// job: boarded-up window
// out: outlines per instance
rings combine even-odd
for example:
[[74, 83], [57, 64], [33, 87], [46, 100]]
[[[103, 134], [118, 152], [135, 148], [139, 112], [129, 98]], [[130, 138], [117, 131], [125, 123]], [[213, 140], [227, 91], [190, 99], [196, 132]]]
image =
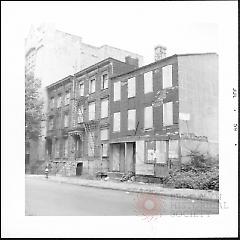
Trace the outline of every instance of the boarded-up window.
[[89, 102], [89, 120], [94, 120], [95, 118], [95, 102], [91, 102], [90, 104]]
[[108, 99], [102, 99], [101, 102], [101, 118], [105, 118], [108, 117]]
[[107, 157], [108, 155], [108, 144], [102, 144], [102, 155], [103, 157]]
[[114, 82], [114, 101], [117, 101], [121, 99], [121, 84], [119, 80], [118, 82]]
[[136, 125], [136, 110], [134, 109], [130, 109], [132, 110], [128, 110], [128, 130], [134, 130]]
[[166, 163], [167, 161], [167, 141], [156, 141], [156, 163]]
[[94, 136], [95, 136], [94, 132], [89, 132], [88, 135], [88, 156], [94, 156]]
[[163, 66], [162, 71], [163, 86], [163, 90], [165, 88], [172, 87], [172, 65], [168, 65], [164, 67]]
[[120, 112], [116, 112], [118, 113], [114, 113], [113, 118], [113, 131], [116, 132], [120, 131]]
[[108, 129], [102, 129], [100, 133], [101, 133], [101, 140], [108, 140]]
[[150, 107], [145, 107], [144, 112], [144, 129], [151, 129], [153, 126], [153, 111], [152, 106], [148, 106]]
[[179, 149], [178, 140], [169, 140], [169, 158], [178, 158], [179, 156], [178, 151]]
[[146, 144], [146, 152], [145, 163], [155, 163], [155, 157], [156, 159], [155, 152], [155, 141], [147, 141], [145, 142]]
[[89, 82], [89, 92], [90, 94], [95, 92], [95, 88], [96, 80], [95, 79], [91, 79]]
[[136, 95], [136, 88], [135, 81], [135, 77], [128, 79], [128, 98], [133, 97]]
[[173, 125], [173, 103], [171, 102], [167, 102], [169, 103], [164, 103], [163, 106], [163, 126], [166, 126]]
[[144, 74], [144, 92], [145, 94], [149, 92], [152, 92], [153, 90], [153, 82], [152, 71], [149, 72], [145, 73]]
[[101, 89], [107, 89], [108, 87], [108, 74], [103, 74], [101, 80]]
[[80, 105], [78, 108], [78, 115], [77, 119], [78, 123], [79, 123], [83, 122], [83, 118], [84, 110], [83, 105]]
[[80, 96], [84, 96], [84, 82], [81, 82], [79, 85], [79, 94]]
[[66, 137], [64, 140], [64, 156], [67, 157], [68, 155], [68, 140]]

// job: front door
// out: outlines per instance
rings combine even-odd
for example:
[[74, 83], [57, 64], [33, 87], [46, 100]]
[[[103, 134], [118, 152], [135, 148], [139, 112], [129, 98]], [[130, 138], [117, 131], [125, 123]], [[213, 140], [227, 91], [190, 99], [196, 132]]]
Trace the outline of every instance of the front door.
[[78, 176], [82, 175], [83, 165], [83, 163], [78, 163], [77, 165], [76, 172], [77, 177]]

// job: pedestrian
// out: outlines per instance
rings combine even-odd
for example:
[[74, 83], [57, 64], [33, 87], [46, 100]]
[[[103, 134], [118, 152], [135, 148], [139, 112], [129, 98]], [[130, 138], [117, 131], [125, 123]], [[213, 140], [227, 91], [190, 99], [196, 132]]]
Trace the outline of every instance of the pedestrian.
[[48, 171], [48, 166], [46, 166], [45, 170], [45, 174], [46, 178], [48, 178], [48, 174], [49, 170]]

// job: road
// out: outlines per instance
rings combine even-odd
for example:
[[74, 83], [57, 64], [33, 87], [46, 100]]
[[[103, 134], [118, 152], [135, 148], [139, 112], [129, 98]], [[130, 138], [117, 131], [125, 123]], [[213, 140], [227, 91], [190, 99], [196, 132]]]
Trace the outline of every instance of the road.
[[217, 202], [209, 201], [195, 200], [183, 198], [178, 198], [149, 194], [144, 194], [96, 188], [90, 187], [86, 187], [64, 183], [53, 182], [46, 179], [42, 179], [26, 178], [25, 199], [25, 215], [28, 216], [130, 216], [134, 215], [143, 216], [172, 215], [187, 215], [218, 214], [218, 209], [219, 205]]

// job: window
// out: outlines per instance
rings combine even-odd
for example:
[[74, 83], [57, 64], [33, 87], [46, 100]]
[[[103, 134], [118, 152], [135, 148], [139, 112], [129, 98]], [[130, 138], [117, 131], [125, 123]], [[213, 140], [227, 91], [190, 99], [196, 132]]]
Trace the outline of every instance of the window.
[[57, 104], [57, 108], [61, 107], [62, 97], [61, 95], [58, 95]]
[[153, 80], [152, 71], [149, 72], [145, 73], [144, 74], [144, 92], [145, 94], [153, 91]]
[[163, 126], [173, 125], [173, 103], [171, 102], [167, 102], [169, 103], [164, 103], [163, 106]]
[[135, 124], [136, 120], [136, 110], [134, 109], [130, 109], [132, 110], [128, 110], [128, 130], [134, 130], [135, 128], [136, 122]]
[[64, 116], [64, 127], [68, 127], [69, 116], [70, 115], [66, 114]]
[[53, 128], [53, 118], [49, 119], [49, 130], [52, 130]]
[[60, 129], [61, 127], [61, 116], [57, 116], [56, 119], [56, 129]]
[[68, 90], [65, 95], [65, 105], [68, 105], [70, 102], [70, 93]]
[[148, 106], [150, 107], [145, 107], [144, 112], [144, 128], [147, 129], [151, 129], [153, 126], [153, 111], [152, 106]]
[[108, 144], [101, 144], [102, 148], [102, 157], [107, 157], [108, 155]]
[[53, 109], [54, 107], [54, 97], [51, 97], [50, 104], [50, 108]]
[[89, 103], [89, 120], [94, 120], [95, 118], [95, 102], [91, 102], [93, 103]]
[[94, 139], [95, 135], [94, 132], [89, 132], [88, 135], [88, 156], [94, 156]]
[[103, 129], [100, 131], [101, 139], [102, 140], [108, 140], [108, 129]]
[[80, 105], [78, 109], [78, 113], [77, 122], [79, 123], [83, 122], [83, 119], [84, 109], [82, 104], [81, 107]]
[[80, 82], [79, 87], [79, 94], [80, 96], [84, 96], [84, 82]]
[[118, 82], [114, 82], [114, 101], [117, 101], [121, 99], [121, 84], [119, 80]]
[[108, 117], [108, 99], [102, 99], [101, 102], [101, 118], [105, 118]]
[[135, 81], [135, 77], [133, 78], [128, 79], [128, 98], [133, 97], [136, 95], [136, 90]]
[[91, 79], [89, 83], [89, 92], [90, 94], [95, 92], [95, 86], [96, 80], [95, 79]]
[[68, 155], [68, 140], [66, 137], [64, 140], [64, 156], [67, 157]]
[[102, 75], [101, 84], [101, 89], [107, 89], [108, 87], [108, 74], [104, 74]]
[[114, 113], [113, 118], [113, 131], [116, 132], [120, 131], [120, 112], [116, 112], [118, 113]]
[[60, 155], [60, 143], [59, 139], [56, 139], [55, 144], [55, 156], [57, 159]]
[[165, 88], [172, 87], [172, 65], [170, 65], [163, 67], [162, 70], [163, 88], [163, 89]]

